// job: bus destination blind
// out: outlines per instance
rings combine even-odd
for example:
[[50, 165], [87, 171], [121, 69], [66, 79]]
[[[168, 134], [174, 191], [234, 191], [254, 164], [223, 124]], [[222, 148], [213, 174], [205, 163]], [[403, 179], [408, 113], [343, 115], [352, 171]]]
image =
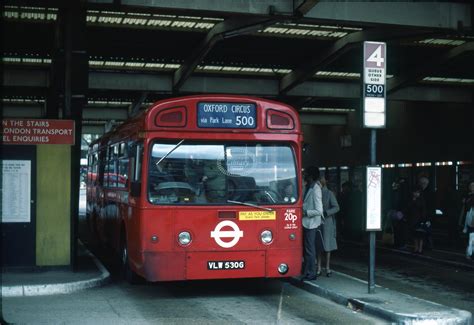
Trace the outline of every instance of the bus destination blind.
[[234, 103], [212, 102], [200, 102], [198, 105], [198, 128], [240, 128], [249, 129], [256, 128], [256, 105], [252, 103]]

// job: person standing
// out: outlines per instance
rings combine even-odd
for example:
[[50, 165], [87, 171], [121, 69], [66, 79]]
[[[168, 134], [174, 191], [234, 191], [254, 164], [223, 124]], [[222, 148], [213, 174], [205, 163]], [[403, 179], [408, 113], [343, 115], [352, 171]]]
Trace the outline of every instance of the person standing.
[[[468, 192], [464, 197], [462, 202], [463, 206], [461, 212], [460, 220], [463, 227], [463, 233], [467, 234], [468, 242], [466, 252], [466, 259], [472, 259], [472, 250], [473, 248], [470, 243], [470, 237], [473, 232], [474, 234], [474, 181], [470, 181], [468, 185]], [[470, 247], [471, 252], [468, 251]]]
[[421, 198], [424, 202], [426, 211], [427, 227], [426, 226], [425, 249], [433, 249], [433, 241], [431, 228], [431, 224], [434, 218], [436, 212], [436, 208], [435, 197], [434, 193], [429, 185], [430, 182], [427, 176], [420, 176], [418, 182], [418, 186], [420, 190], [420, 194]]
[[[335, 214], [340, 211], [339, 205], [333, 192], [328, 189], [326, 180], [324, 176], [320, 178], [320, 182], [322, 186], [322, 199], [324, 218], [324, 222], [322, 226], [322, 232], [324, 252], [326, 253], [326, 276], [329, 277], [333, 274], [330, 268], [330, 262], [331, 252], [337, 249], [337, 243], [336, 236], [337, 238], [336, 218]], [[321, 273], [322, 255], [323, 255], [321, 250], [318, 250], [318, 255], [317, 262], [318, 268], [317, 275], [319, 276]]]
[[309, 166], [304, 173], [304, 177], [307, 183], [307, 190], [304, 197], [303, 206], [303, 216], [302, 220], [303, 228], [304, 256], [303, 270], [302, 273], [303, 277], [302, 280], [314, 280], [317, 278], [315, 261], [316, 259], [316, 233], [322, 222], [323, 214], [322, 196], [321, 185], [319, 181], [320, 174], [319, 169], [315, 166]]
[[394, 234], [394, 247], [400, 249], [406, 249], [407, 239], [408, 235], [407, 216], [407, 206], [410, 199], [410, 194], [407, 187], [407, 183], [405, 178], [401, 177], [392, 185], [393, 193], [393, 211], [391, 215]]
[[467, 188], [467, 192], [465, 194], [462, 199], [462, 205], [461, 212], [459, 218], [459, 226], [464, 227], [465, 225], [465, 221], [466, 215], [469, 210], [471, 206], [474, 206], [474, 181], [470, 181], [468, 184]]
[[412, 235], [414, 242], [414, 254], [423, 254], [423, 246], [426, 235], [429, 225], [426, 224], [428, 221], [426, 213], [426, 206], [425, 202], [421, 196], [421, 190], [416, 190], [412, 193], [412, 197], [409, 203], [408, 208], [408, 219], [412, 233]]

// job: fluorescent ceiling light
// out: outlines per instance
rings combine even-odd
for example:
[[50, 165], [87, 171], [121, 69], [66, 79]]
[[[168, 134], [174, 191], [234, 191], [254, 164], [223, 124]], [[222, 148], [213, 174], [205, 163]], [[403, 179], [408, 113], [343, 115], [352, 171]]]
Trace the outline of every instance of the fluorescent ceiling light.
[[320, 77], [334, 77], [341, 78], [356, 79], [360, 78], [360, 73], [345, 72], [325, 71], [319, 71], [317, 72], [316, 72], [315, 76]]
[[430, 166], [432, 165], [431, 162], [419, 162], [415, 164], [417, 167], [421, 167]]
[[397, 164], [397, 167], [405, 168], [407, 167], [411, 167], [414, 165], [411, 163], [400, 163], [402, 164]]
[[56, 8], [34, 7], [30, 6], [26, 7], [22, 6], [4, 6], [3, 17], [7, 19], [16, 19], [38, 21], [56, 20], [57, 16], [56, 12], [59, 10]]
[[466, 43], [465, 41], [457, 39], [439, 39], [429, 38], [431, 39], [426, 39], [418, 41], [415, 43], [430, 45], [450, 46], [458, 46], [463, 44]]
[[276, 35], [287, 36], [293, 36], [309, 38], [319, 37], [322, 38], [336, 39], [341, 38], [349, 34], [350, 32], [362, 30], [361, 28], [356, 28], [336, 26], [327, 26], [308, 24], [282, 23], [271, 26], [259, 31], [261, 33]]
[[453, 165], [453, 162], [451, 161], [445, 161], [441, 162], [436, 162], [435, 165], [438, 166], [449, 166]]
[[115, 61], [106, 61], [104, 62], [105, 66], [117, 66], [119, 67], [124, 66], [125, 62]]
[[355, 111], [355, 109], [347, 108], [337, 108], [317, 107], [303, 107], [302, 106], [301, 111], [306, 112], [327, 112], [334, 113], [351, 112]]
[[422, 79], [424, 80], [422, 81], [438, 83], [453, 84], [474, 84], [474, 79], [464, 78], [456, 78], [438, 77], [426, 77]]

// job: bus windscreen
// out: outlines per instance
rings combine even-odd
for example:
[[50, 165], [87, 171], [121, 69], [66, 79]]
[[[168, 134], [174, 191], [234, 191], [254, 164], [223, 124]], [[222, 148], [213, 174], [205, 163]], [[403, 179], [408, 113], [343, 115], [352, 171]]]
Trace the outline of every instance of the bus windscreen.
[[163, 205], [189, 205], [228, 204], [239, 202], [260, 205], [294, 204], [298, 200], [296, 166], [295, 155], [289, 144], [247, 143], [198, 142], [177, 144], [160, 141], [155, 141], [152, 145], [151, 156], [149, 161], [148, 190], [148, 199], [152, 204]]

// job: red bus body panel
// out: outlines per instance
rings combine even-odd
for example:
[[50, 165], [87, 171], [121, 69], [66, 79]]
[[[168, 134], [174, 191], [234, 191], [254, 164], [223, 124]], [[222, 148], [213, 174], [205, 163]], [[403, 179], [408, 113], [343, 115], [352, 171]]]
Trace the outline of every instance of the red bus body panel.
[[[301, 215], [298, 208], [276, 208], [276, 220], [259, 220], [243, 221], [236, 219], [218, 218], [218, 211], [235, 211], [237, 216], [239, 211], [255, 211], [257, 209], [223, 206], [221, 207], [188, 207], [179, 209], [169, 208], [162, 208], [159, 213], [154, 209], [144, 211], [142, 218], [144, 227], [140, 233], [140, 238], [131, 238], [131, 242], [142, 241], [143, 245], [142, 249], [143, 253], [139, 256], [135, 266], [138, 273], [145, 274], [147, 279], [154, 281], [189, 279], [204, 279], [258, 277], [281, 277], [277, 270], [278, 264], [285, 263], [290, 267], [286, 277], [300, 274], [301, 260], [300, 250], [302, 246], [301, 225]], [[237, 224], [243, 235], [235, 246], [228, 248], [220, 247], [211, 236], [211, 232], [215, 230], [217, 225], [224, 220], [230, 220]], [[241, 270], [208, 270], [208, 261], [245, 261], [245, 268]], [[182, 231], [190, 231], [193, 239], [190, 245], [183, 247], [177, 241], [178, 234]], [[272, 243], [268, 245], [263, 244], [260, 239], [260, 233], [264, 230], [271, 230], [274, 238]], [[151, 241], [151, 236], [156, 236], [160, 239], [155, 243]], [[290, 240], [290, 234], [294, 234], [296, 239]], [[223, 241], [230, 241], [227, 237]], [[292, 218], [286, 218], [290, 214]]]

